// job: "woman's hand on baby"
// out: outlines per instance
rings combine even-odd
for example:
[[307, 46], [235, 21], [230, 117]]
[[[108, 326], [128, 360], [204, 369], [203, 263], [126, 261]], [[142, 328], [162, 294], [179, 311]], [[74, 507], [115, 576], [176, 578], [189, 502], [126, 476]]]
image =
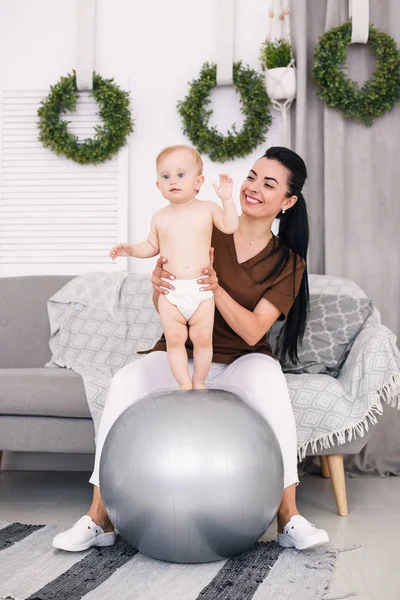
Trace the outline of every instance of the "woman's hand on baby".
[[174, 280], [176, 277], [164, 269], [164, 266], [167, 261], [167, 259], [163, 257], [159, 257], [156, 264], [152, 274], [152, 284], [154, 291], [164, 294], [168, 294], [168, 289], [175, 289], [172, 283], [168, 283], [165, 279]]
[[204, 269], [202, 273], [206, 274], [199, 279], [196, 281], [201, 284], [200, 291], [211, 291], [215, 294], [220, 289], [217, 275], [213, 267], [214, 257], [214, 248], [210, 248], [209, 254], [210, 256], [210, 263], [209, 267]]
[[111, 250], [109, 254], [113, 261], [119, 256], [127, 257], [132, 255], [132, 247], [130, 244], [126, 243], [119, 243], [114, 246]]
[[220, 181], [219, 182], [219, 187], [217, 184], [213, 184], [215, 191], [220, 199], [224, 202], [228, 201], [232, 199], [233, 185], [233, 179], [227, 174], [219, 174]]

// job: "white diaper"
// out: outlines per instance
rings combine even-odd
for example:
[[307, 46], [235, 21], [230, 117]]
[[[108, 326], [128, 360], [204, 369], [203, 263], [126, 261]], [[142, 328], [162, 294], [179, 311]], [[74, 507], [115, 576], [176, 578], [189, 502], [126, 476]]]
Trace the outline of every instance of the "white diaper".
[[199, 306], [203, 301], [213, 297], [213, 291], [200, 291], [201, 284], [197, 283], [197, 279], [189, 279], [187, 280], [180, 280], [168, 281], [174, 286], [175, 290], [171, 290], [164, 296], [174, 305], [175, 305], [188, 322]]

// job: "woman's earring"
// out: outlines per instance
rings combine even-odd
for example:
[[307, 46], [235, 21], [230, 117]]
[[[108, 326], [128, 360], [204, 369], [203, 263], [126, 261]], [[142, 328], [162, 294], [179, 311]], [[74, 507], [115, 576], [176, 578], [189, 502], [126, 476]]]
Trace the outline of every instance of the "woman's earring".
[[285, 214], [286, 211], [284, 210], [282, 210], [282, 214]]

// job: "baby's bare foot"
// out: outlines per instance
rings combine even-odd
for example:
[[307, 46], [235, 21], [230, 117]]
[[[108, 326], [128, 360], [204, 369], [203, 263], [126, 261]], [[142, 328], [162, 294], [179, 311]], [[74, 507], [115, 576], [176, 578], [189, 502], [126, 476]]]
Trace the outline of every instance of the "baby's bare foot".
[[204, 381], [197, 381], [193, 380], [193, 389], [206, 389], [206, 385]]
[[185, 390], [189, 390], [193, 389], [192, 383], [190, 382], [184, 382], [186, 383], [179, 384], [180, 390], [184, 391]]

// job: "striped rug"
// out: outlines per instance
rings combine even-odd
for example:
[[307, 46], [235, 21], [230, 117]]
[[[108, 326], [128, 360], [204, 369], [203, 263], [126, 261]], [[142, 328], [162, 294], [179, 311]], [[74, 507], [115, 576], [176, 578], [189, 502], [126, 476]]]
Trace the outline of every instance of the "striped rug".
[[138, 552], [120, 538], [113, 547], [93, 549], [78, 553], [69, 553], [52, 548], [51, 541], [62, 528], [55, 526], [29, 525], [14, 523], [0, 525], [0, 599], [19, 600], [129, 600], [266, 600], [275, 599], [311, 600], [324, 599], [340, 549], [329, 546], [321, 547], [304, 552], [280, 548], [276, 542], [258, 543], [240, 556], [219, 562], [196, 565], [171, 564], [151, 559]]

